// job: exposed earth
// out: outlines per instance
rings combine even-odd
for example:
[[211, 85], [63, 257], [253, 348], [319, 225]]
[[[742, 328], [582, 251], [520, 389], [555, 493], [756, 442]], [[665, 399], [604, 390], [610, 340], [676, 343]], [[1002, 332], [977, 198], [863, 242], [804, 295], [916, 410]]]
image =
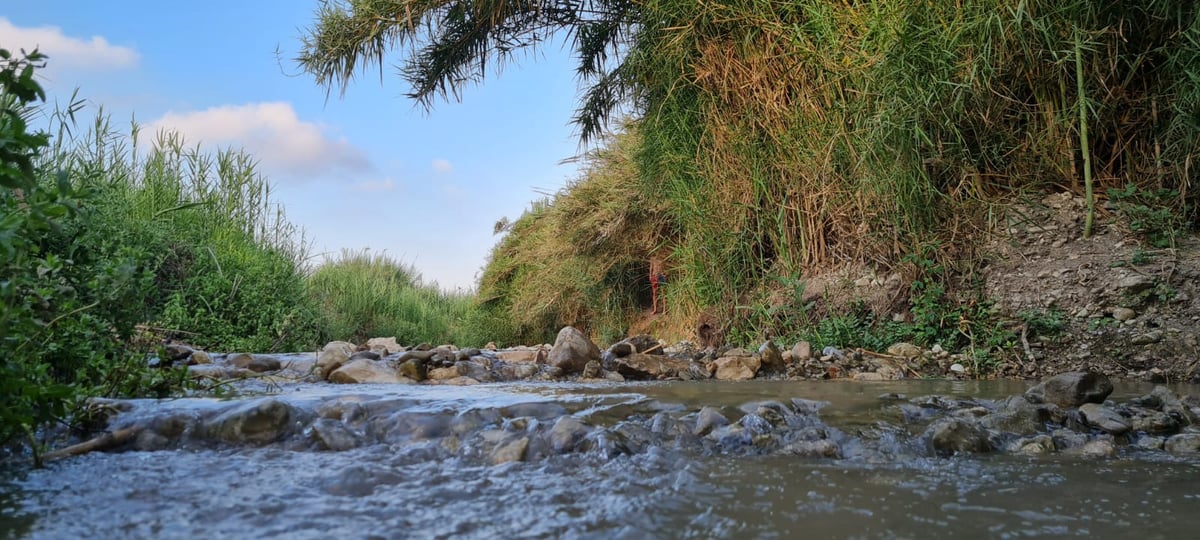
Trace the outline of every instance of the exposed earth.
[[[1188, 232], [1174, 236], [1174, 248], [1156, 248], [1109, 204], [1098, 207], [1094, 235], [1083, 240], [1084, 199], [1064, 192], [1030, 203], [1008, 207], [982, 248], [981, 264], [971, 269], [959, 269], [958, 280], [980, 279], [983, 294], [1018, 339], [1009, 353], [996, 356], [1004, 363], [993, 375], [1032, 379], [1069, 371], [1095, 370], [1113, 377], [1154, 382], [1200, 382], [1200, 284], [1200, 239]], [[877, 315], [912, 321], [907, 302], [912, 278], [899, 273], [859, 268], [807, 277], [803, 300], [819, 317], [845, 310], [856, 301], [866, 303]], [[961, 351], [919, 351], [927, 359], [942, 358], [935, 367], [929, 362], [911, 362], [902, 371], [926, 376], [973, 377], [972, 364]], [[1039, 336], [1028, 328], [1028, 319], [1052, 319], [1061, 329]], [[949, 370], [958, 361], [964, 369]]]

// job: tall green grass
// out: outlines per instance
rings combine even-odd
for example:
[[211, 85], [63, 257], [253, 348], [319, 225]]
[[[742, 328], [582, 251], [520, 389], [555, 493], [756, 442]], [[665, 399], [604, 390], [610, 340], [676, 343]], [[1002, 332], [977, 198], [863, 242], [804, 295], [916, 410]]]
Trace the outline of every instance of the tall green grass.
[[[626, 127], [637, 135], [608, 142], [605, 151], [623, 154], [622, 160], [602, 160], [581, 179], [522, 217], [495, 249], [483, 280], [481, 302], [511, 317], [518, 334], [533, 337], [541, 329], [570, 323], [591, 325], [596, 335], [618, 331], [637, 315], [634, 286], [641, 278], [628, 264], [665, 252], [672, 286], [667, 289], [671, 318], [693, 321], [717, 319], [732, 336], [791, 335], [786, 320], [759, 316], [755, 303], [779, 299], [779, 282], [798, 282], [832, 267], [866, 266], [947, 288], [946, 302], [953, 302], [979, 256], [980, 240], [1004, 219], [1009, 204], [1065, 189], [1086, 197], [1121, 190], [1158, 196], [1142, 198], [1194, 228], [1196, 221], [1195, 156], [1200, 154], [1200, 7], [1192, 1], [994, 0], [960, 3], [919, 0], [853, 2], [800, 0], [794, 2], [649, 0], [637, 3], [614, 71], [640, 116]], [[628, 222], [631, 243], [595, 242], [595, 233]], [[625, 218], [649, 210], [654, 224]], [[955, 335], [954, 320], [930, 332]], [[929, 303], [914, 292], [907, 308]], [[946, 270], [929, 276], [929, 265]]]
[[659, 243], [670, 234], [671, 224], [664, 211], [663, 202], [652, 199], [641, 186], [633, 154], [641, 143], [639, 130], [631, 124], [623, 132], [610, 139], [606, 146], [585, 156], [582, 175], [551, 198], [533, 203], [528, 211], [514, 222], [493, 250], [481, 280], [479, 294], [480, 312], [499, 343], [538, 343], [550, 341], [562, 325], [575, 325], [607, 341], [623, 338], [633, 320], [650, 307], [649, 258], [667, 256]]
[[466, 346], [480, 346], [487, 341], [485, 336], [473, 335], [466, 326], [474, 305], [473, 296], [466, 293], [441, 291], [436, 284], [425, 284], [415, 268], [382, 253], [343, 251], [340, 256], [319, 266], [306, 281], [310, 296], [326, 318], [326, 334], [358, 343], [372, 337], [396, 337], [401, 344], [413, 345], [424, 342], [435, 344], [454, 343]]
[[88, 240], [139, 254], [140, 264], [154, 275], [153, 288], [146, 303], [145, 326], [156, 329], [159, 335], [181, 338], [197, 346], [221, 350], [279, 351], [311, 349], [321, 338], [321, 316], [302, 293], [307, 249], [302, 232], [288, 220], [282, 209], [271, 197], [269, 182], [256, 171], [253, 157], [235, 149], [210, 152], [188, 145], [176, 132], [155, 133], [148, 143], [136, 124], [126, 134], [115, 130], [101, 110], [89, 129], [60, 138], [42, 167], [65, 171], [80, 188], [94, 192], [93, 222], [109, 234]]

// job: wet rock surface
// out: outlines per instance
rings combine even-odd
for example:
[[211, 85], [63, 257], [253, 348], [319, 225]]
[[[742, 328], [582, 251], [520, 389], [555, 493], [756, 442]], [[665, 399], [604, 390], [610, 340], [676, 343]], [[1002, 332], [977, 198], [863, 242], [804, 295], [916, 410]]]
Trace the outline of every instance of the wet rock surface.
[[[1065, 408], [1026, 400], [1024, 385], [1008, 381], [879, 382], [872, 383], [783, 381], [512, 382], [471, 385], [286, 383], [255, 395], [257, 377], [233, 383], [246, 390], [237, 398], [111, 401], [109, 430], [136, 429], [139, 435], [120, 447], [60, 461], [18, 483], [30, 511], [42, 516], [31, 537], [191, 537], [212, 533], [229, 537], [316, 538], [333, 530], [354, 537], [453, 534], [457, 537], [598, 537], [682, 535], [704, 537], [803, 535], [817, 529], [836, 537], [860, 536], [868, 529], [884, 537], [1083, 536], [1103, 526], [1108, 533], [1176, 537], [1189, 529], [1186, 509], [1200, 493], [1200, 430], [1188, 419], [1200, 406], [1187, 388], [1119, 387], [1104, 403]], [[550, 366], [506, 363], [480, 352], [480, 360], [458, 360], [447, 369], [470, 372], [522, 366], [550, 375]], [[1105, 423], [1120, 417], [1131, 427], [1119, 436]], [[305, 365], [294, 358], [282, 357], [284, 365]]]
[[[338, 451], [380, 444], [407, 444], [434, 441], [452, 456], [487, 463], [539, 460], [553, 455], [597, 452], [609, 456], [665, 449], [703, 455], [787, 455], [865, 461], [994, 453], [1020, 455], [1066, 454], [1089, 458], [1167, 453], [1184, 456], [1200, 453], [1200, 401], [1160, 386], [1139, 395], [1069, 408], [1039, 401], [1044, 394], [1021, 392], [989, 399], [931, 394], [913, 397], [888, 392], [876, 398], [869, 413], [850, 414], [826, 403], [797, 396], [780, 400], [711, 401], [707, 394], [744, 385], [718, 382], [670, 383], [664, 386], [614, 386], [604, 378], [593, 378], [595, 386], [576, 386], [542, 382], [530, 392], [519, 386], [501, 385], [478, 391], [454, 388], [475, 385], [513, 367], [483, 354], [427, 373], [433, 385], [393, 384], [401, 375], [386, 362], [359, 358], [334, 371], [331, 382], [353, 375], [357, 382], [379, 382], [360, 395], [326, 389], [360, 387], [303, 384], [298, 392], [214, 404], [210, 400], [144, 401], [117, 402], [109, 429], [134, 428], [141, 434], [123, 450], [276, 445], [293, 450]], [[655, 393], [659, 387], [685, 393], [682, 401]], [[544, 365], [537, 372], [548, 378], [562, 375]], [[792, 392], [797, 383], [779, 382], [779, 389]], [[633, 353], [621, 360], [652, 356]]]

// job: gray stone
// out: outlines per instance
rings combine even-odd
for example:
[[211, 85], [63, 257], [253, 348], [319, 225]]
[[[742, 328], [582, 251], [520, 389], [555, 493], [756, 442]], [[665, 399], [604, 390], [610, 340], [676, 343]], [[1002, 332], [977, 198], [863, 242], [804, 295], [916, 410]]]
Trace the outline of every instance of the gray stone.
[[701, 409], [697, 414], [695, 426], [693, 430], [693, 434], [701, 437], [709, 434], [713, 429], [725, 426], [729, 424], [729, 420], [714, 407], [706, 406]]
[[828, 439], [818, 439], [816, 440], [805, 440], [795, 441], [785, 446], [782, 451], [798, 456], [812, 458], [826, 458], [837, 459], [842, 457], [841, 448], [837, 443]]
[[460, 376], [458, 369], [454, 367], [440, 367], [427, 370], [427, 380], [436, 381], [440, 381], [452, 379]]
[[1085, 403], [1102, 403], [1113, 390], [1112, 384], [1104, 374], [1090, 372], [1071, 372], [1060, 374], [1044, 380], [1026, 392], [1025, 396], [1031, 403], [1050, 403], [1066, 408], [1077, 407]]
[[1018, 440], [1014, 446], [1017, 453], [1028, 455], [1041, 455], [1050, 454], [1054, 452], [1056, 448], [1053, 439], [1048, 435], [1044, 434]]
[[591, 379], [600, 378], [602, 369], [599, 361], [589, 361], [585, 367], [582, 374], [583, 378]]
[[1131, 423], [1116, 411], [1112, 409], [1096, 403], [1085, 403], [1079, 407], [1079, 411], [1087, 424], [1092, 427], [1097, 428], [1114, 435], [1120, 435], [1129, 432], [1131, 428]]
[[1149, 289], [1154, 286], [1154, 281], [1151, 277], [1139, 274], [1133, 274], [1123, 278], [1118, 282], [1117, 287], [1128, 294], [1135, 294]]
[[1146, 437], [1142, 437], [1137, 440], [1136, 445], [1139, 449], [1154, 451], [1162, 450], [1164, 448], [1165, 440], [1163, 437], [1147, 436]]
[[728, 356], [717, 359], [713, 363], [715, 367], [714, 377], [720, 380], [746, 380], [753, 379], [761, 366], [758, 357], [748, 356]]
[[385, 355], [396, 354], [404, 349], [397, 342], [396, 337], [376, 337], [367, 340], [366, 345], [369, 349], [373, 350], [377, 348], [381, 348], [385, 350]]
[[1178, 431], [1181, 427], [1179, 421], [1168, 414], [1157, 410], [1134, 408], [1133, 415], [1130, 420], [1133, 431], [1150, 434], [1170, 434]]
[[980, 420], [980, 424], [987, 428], [1003, 432], [1025, 435], [1041, 431], [1044, 427], [1048, 415], [1045, 409], [1030, 403], [1021, 396], [1012, 396], [1004, 401], [999, 409], [987, 415]]
[[613, 344], [608, 350], [617, 358], [626, 357], [635, 352], [635, 347], [630, 343], [623, 341]]
[[319, 353], [316, 364], [322, 379], [328, 379], [329, 374], [347, 362], [355, 347], [351, 343], [340, 341], [335, 341], [325, 345]]
[[1200, 453], [1200, 433], [1182, 433], [1167, 438], [1164, 445], [1166, 451], [1173, 454], [1196, 454]]
[[208, 352], [196, 350], [188, 358], [188, 365], [207, 365], [212, 363], [211, 357]]
[[657, 339], [652, 336], [645, 334], [639, 334], [625, 339], [623, 342], [629, 343], [633, 348], [633, 353], [652, 354], [661, 355], [664, 353], [663, 348]]
[[1136, 317], [1136, 313], [1133, 309], [1122, 307], [1116, 307], [1111, 310], [1113, 318], [1119, 321], [1126, 321], [1134, 319]]
[[909, 359], [917, 357], [922, 354], [921, 348], [910, 343], [900, 342], [901, 343], [896, 343], [888, 347], [887, 352], [890, 355], [903, 357]]
[[487, 367], [478, 362], [472, 361], [459, 361], [454, 363], [454, 368], [458, 371], [459, 375], [471, 378], [481, 382], [489, 381], [493, 381], [495, 378]]
[[627, 379], [636, 380], [652, 380], [676, 376], [683, 372], [687, 372], [692, 363], [687, 360], [660, 355], [651, 355], [639, 353], [634, 353], [627, 356], [615, 359], [614, 364], [615, 370]]
[[862, 372], [853, 374], [852, 380], [862, 382], [878, 382], [886, 380], [885, 376], [883, 374], [876, 372]]
[[1152, 331], [1134, 336], [1130, 341], [1133, 345], [1144, 345], [1156, 343], [1163, 339], [1164, 333], [1162, 330], [1152, 330]]
[[944, 418], [929, 426], [923, 435], [931, 452], [940, 456], [946, 456], [961, 453], [984, 453], [992, 450], [987, 431], [972, 422], [957, 418]]
[[1093, 458], [1104, 458], [1113, 457], [1116, 453], [1115, 443], [1110, 438], [1102, 438], [1100, 439], [1090, 440], [1078, 448], [1072, 449], [1071, 453]]
[[380, 360], [382, 358], [379, 353], [371, 350], [365, 350], [356, 352], [350, 356], [349, 360], [354, 361], [352, 360], [364, 359], [376, 361]]
[[310, 427], [313, 436], [325, 449], [333, 451], [344, 451], [359, 447], [360, 441], [356, 434], [341, 422], [330, 418], [318, 418]]
[[548, 365], [559, 368], [566, 374], [581, 373], [589, 361], [597, 361], [601, 358], [599, 348], [583, 333], [571, 326], [567, 326], [561, 329], [557, 335], [556, 340], [547, 358]]
[[792, 348], [793, 359], [797, 362], [803, 362], [812, 358], [812, 348], [810, 343], [806, 341], [798, 341]]
[[411, 360], [415, 360], [424, 363], [426, 363], [430, 361], [438, 351], [428, 350], [429, 349], [421, 351], [407, 351], [400, 355], [397, 361], [401, 363]]
[[588, 427], [580, 420], [573, 416], [563, 416], [558, 419], [550, 431], [549, 438], [552, 448], [559, 453], [565, 453], [574, 449], [575, 447], [589, 431]]
[[517, 462], [525, 460], [530, 441], [528, 437], [520, 437], [499, 446], [490, 454], [490, 462], [495, 465], [512, 462]]
[[247, 353], [233, 353], [226, 355], [225, 362], [229, 365], [239, 368], [247, 368], [254, 359], [254, 355]]
[[173, 362], [186, 360], [196, 351], [192, 347], [179, 343], [167, 343], [163, 348], [166, 360]]
[[276, 357], [253, 355], [251, 361], [244, 367], [252, 371], [261, 373], [271, 371], [277, 371], [282, 368], [282, 364]]
[[768, 372], [781, 372], [786, 370], [786, 365], [783, 360], [780, 350], [772, 340], [768, 340], [759, 346], [758, 352], [761, 364], [761, 370]]
[[398, 375], [405, 377], [414, 381], [424, 381], [427, 377], [427, 370], [424, 362], [414, 358], [411, 358], [398, 365], [397, 370]]

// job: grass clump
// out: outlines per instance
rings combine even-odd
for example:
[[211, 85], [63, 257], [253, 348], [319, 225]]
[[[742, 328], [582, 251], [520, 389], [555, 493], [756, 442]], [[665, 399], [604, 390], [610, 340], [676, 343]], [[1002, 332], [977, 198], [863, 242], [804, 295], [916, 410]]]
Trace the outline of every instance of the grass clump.
[[343, 251], [339, 258], [327, 261], [313, 272], [306, 283], [309, 294], [326, 318], [324, 331], [326, 335], [359, 343], [371, 337], [394, 336], [401, 343], [455, 343], [463, 345], [480, 345], [481, 336], [471, 335], [466, 330], [467, 318], [473, 307], [473, 300], [468, 294], [442, 291], [435, 284], [425, 285], [416, 269], [384, 254]]
[[482, 326], [492, 331], [498, 343], [539, 343], [551, 341], [562, 325], [575, 325], [606, 340], [623, 337], [632, 321], [650, 307], [649, 258], [664, 255], [663, 240], [670, 236], [671, 224], [663, 212], [663, 202], [654, 200], [642, 189], [633, 156], [640, 139], [639, 130], [631, 124], [602, 148], [586, 156], [582, 176], [554, 196], [537, 202], [511, 225], [493, 251], [480, 281], [479, 298]]

